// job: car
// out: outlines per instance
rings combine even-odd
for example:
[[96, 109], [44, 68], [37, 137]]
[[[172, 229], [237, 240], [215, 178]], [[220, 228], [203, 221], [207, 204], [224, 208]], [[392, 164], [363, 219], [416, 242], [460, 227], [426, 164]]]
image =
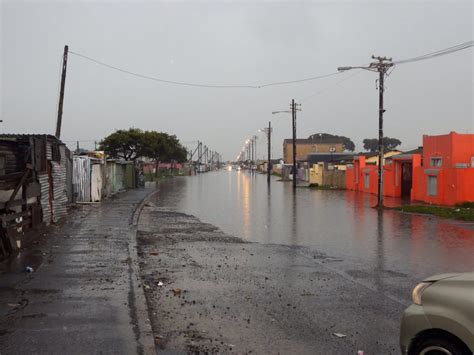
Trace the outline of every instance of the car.
[[441, 274], [427, 278], [413, 289], [412, 296], [413, 303], [404, 312], [401, 323], [400, 340], [401, 351], [403, 355], [435, 355], [439, 354], [468, 355], [474, 354], [474, 272], [469, 273]]

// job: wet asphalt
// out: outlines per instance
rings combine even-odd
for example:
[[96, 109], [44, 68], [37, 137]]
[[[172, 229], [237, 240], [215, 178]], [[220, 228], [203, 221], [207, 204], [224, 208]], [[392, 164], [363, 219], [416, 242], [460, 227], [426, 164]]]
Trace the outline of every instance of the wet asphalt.
[[[334, 268], [338, 260], [305, 247], [252, 243], [227, 235], [214, 226], [200, 221], [196, 217], [149, 203], [143, 210], [139, 220], [138, 237], [140, 267], [152, 325], [158, 350], [165, 353], [188, 352], [283, 354], [357, 354], [360, 349], [366, 354], [399, 354], [398, 340], [400, 316], [406, 305]], [[383, 277], [396, 283], [398, 275], [388, 273]]]
[[[48, 228], [36, 243], [21, 251], [18, 256], [1, 265], [0, 284], [0, 351], [1, 355], [12, 354], [138, 354], [154, 352], [153, 338], [147, 316], [146, 304], [141, 285], [136, 257], [136, 212], [142, 199], [152, 191], [143, 189], [123, 193], [98, 205], [90, 206], [83, 205], [71, 211], [65, 224]], [[26, 266], [33, 266], [33, 273], [24, 272]]]

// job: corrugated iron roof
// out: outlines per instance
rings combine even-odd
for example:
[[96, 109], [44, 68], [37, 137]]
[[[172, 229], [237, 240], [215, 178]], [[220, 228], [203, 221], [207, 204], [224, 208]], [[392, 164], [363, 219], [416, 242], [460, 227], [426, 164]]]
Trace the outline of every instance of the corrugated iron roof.
[[62, 141], [55, 136], [50, 134], [22, 134], [4, 133], [0, 133], [0, 139], [27, 139], [31, 137], [40, 138], [46, 137], [46, 138], [58, 141], [62, 144], [64, 144]]

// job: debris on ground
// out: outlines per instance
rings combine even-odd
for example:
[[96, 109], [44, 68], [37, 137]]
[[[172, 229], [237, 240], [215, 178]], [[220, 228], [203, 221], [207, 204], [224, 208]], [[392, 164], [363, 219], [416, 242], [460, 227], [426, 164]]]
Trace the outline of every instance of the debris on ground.
[[180, 288], [175, 288], [171, 290], [174, 294], [176, 297], [176, 295], [180, 295], [182, 291]]
[[33, 267], [29, 266], [28, 265], [25, 269], [25, 271], [29, 273], [33, 273], [34, 271]]
[[347, 336], [346, 335], [341, 333], [336, 333], [338, 332], [334, 333], [333, 334], [333, 335], [339, 338], [343, 338]]
[[149, 255], [156, 256], [158, 255], [158, 252], [149, 252]]

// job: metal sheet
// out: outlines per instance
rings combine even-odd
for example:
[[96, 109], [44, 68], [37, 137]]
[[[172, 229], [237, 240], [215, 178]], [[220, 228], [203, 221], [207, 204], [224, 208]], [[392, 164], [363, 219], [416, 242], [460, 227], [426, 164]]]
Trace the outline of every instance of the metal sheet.
[[85, 156], [77, 156], [73, 158], [73, 180], [74, 192], [76, 195], [76, 201], [81, 202], [91, 202], [91, 194], [90, 190], [91, 186], [91, 167], [90, 158]]

